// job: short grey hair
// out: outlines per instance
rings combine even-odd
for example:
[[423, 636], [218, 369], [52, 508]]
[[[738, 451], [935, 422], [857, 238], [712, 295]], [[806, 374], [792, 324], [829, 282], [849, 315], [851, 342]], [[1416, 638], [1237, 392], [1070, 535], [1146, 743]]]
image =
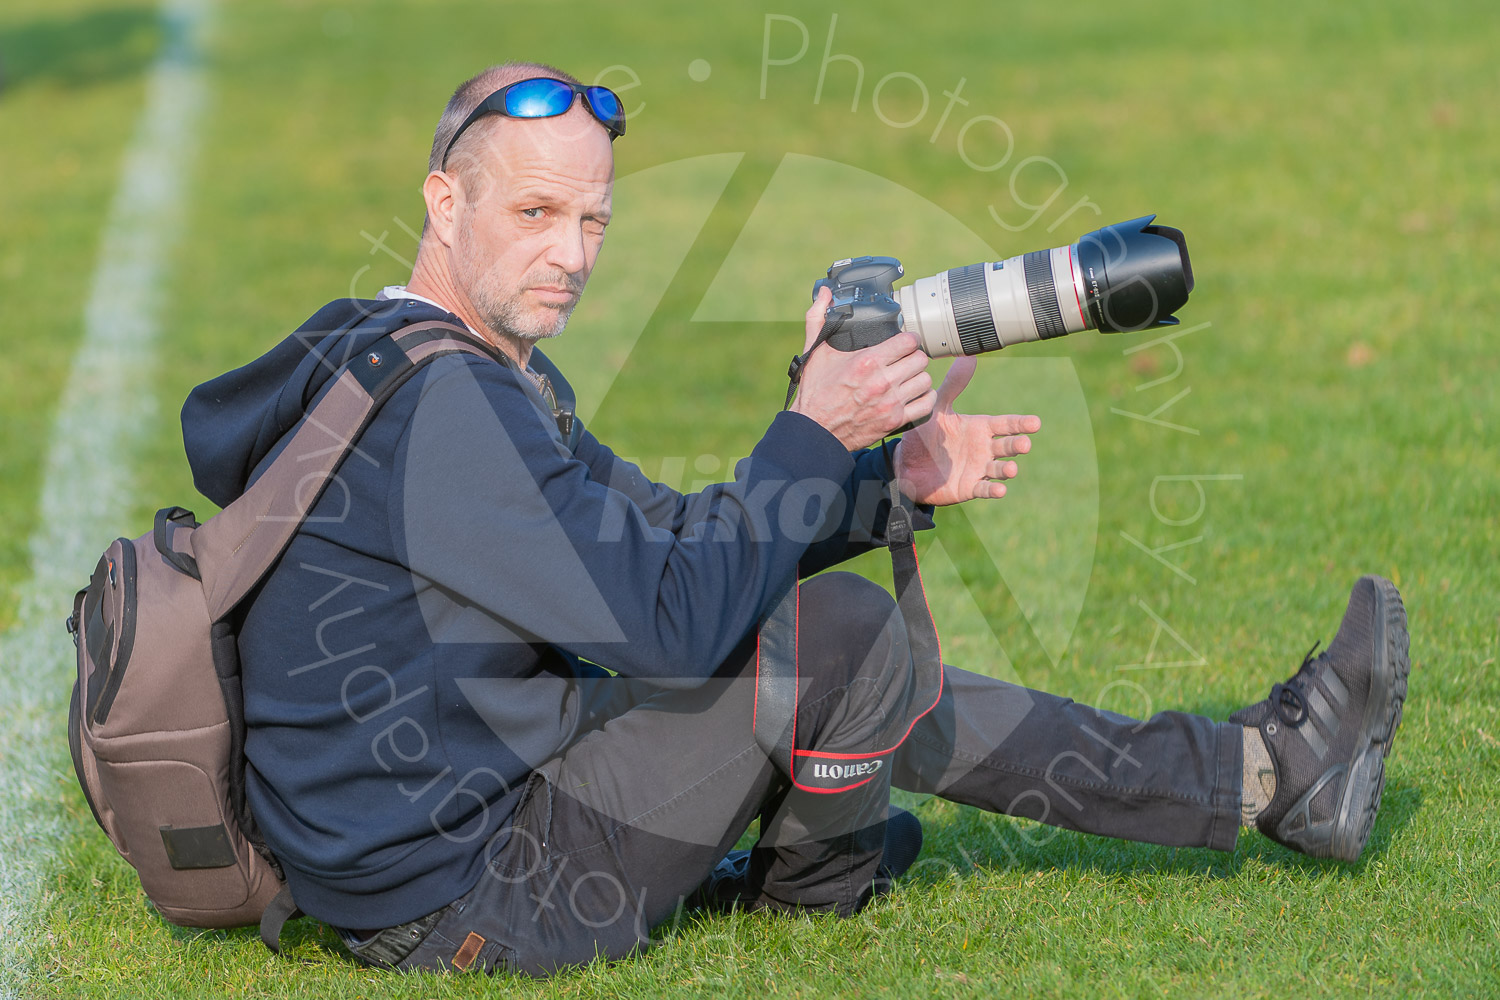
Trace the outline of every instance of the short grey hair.
[[[459, 85], [445, 107], [436, 127], [429, 157], [428, 173], [443, 169], [444, 152], [465, 119], [489, 95], [507, 84], [534, 77], [547, 77], [573, 84], [581, 83], [574, 75], [545, 64], [521, 61], [510, 61], [484, 69]], [[461, 172], [468, 158], [480, 145], [493, 124], [482, 119], [469, 128], [451, 152], [450, 157], [455, 163], [455, 170]]]

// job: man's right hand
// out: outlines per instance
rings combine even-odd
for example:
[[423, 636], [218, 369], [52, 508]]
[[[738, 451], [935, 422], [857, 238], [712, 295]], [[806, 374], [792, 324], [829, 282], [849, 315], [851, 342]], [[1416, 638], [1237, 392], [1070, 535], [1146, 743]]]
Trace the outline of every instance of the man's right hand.
[[[803, 371], [798, 394], [790, 409], [809, 417], [829, 431], [850, 451], [870, 446], [905, 424], [925, 417], [932, 411], [936, 398], [931, 377], [925, 370], [931, 358], [919, 349], [917, 336], [903, 332], [877, 345], [848, 353], [824, 346], [810, 356]], [[832, 293], [826, 286], [821, 288], [806, 316], [805, 351], [810, 348], [823, 328]]]

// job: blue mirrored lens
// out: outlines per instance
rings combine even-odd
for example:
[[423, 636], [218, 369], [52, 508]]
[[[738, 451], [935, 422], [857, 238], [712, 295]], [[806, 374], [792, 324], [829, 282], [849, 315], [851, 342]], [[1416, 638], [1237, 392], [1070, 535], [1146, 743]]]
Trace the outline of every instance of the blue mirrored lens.
[[601, 120], [616, 126], [622, 125], [624, 116], [620, 101], [615, 93], [603, 87], [592, 87], [587, 89], [586, 95], [594, 112]]
[[557, 116], [566, 113], [574, 100], [574, 91], [561, 81], [537, 79], [523, 82], [512, 87], [505, 94], [506, 114], [519, 118], [537, 118]]

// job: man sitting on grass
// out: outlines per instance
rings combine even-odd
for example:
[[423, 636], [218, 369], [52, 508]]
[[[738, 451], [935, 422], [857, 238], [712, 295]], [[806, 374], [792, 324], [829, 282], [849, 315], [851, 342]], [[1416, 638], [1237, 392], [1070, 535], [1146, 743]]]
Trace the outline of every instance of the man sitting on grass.
[[[251, 809], [302, 910], [335, 926], [358, 958], [384, 967], [550, 971], [644, 946], [651, 928], [684, 904], [853, 914], [914, 862], [922, 835], [916, 818], [888, 806], [892, 786], [1104, 836], [1232, 850], [1242, 824], [1313, 856], [1357, 859], [1371, 831], [1407, 683], [1407, 638], [1401, 597], [1387, 580], [1361, 578], [1332, 644], [1227, 722], [1170, 711], [1139, 721], [950, 667], [933, 701], [917, 697], [905, 621], [884, 589], [845, 572], [811, 576], [797, 590], [799, 692], [785, 762], [758, 741], [760, 622], [793, 582], [885, 542], [894, 481], [928, 528], [934, 507], [1000, 498], [1041, 425], [1035, 416], [960, 415], [953, 407], [974, 369], [961, 359], [936, 389], [910, 334], [856, 352], [812, 351], [791, 409], [776, 415], [733, 479], [687, 497], [651, 481], [558, 411], [558, 378], [535, 345], [561, 332], [593, 269], [611, 216], [612, 143], [626, 128], [617, 97], [543, 65], [505, 64], [460, 85], [438, 123], [423, 189], [428, 214], [411, 280], [374, 301], [334, 300], [274, 351], [195, 390], [182, 413], [186, 444], [200, 490], [225, 505], [256, 478], [344, 360], [400, 327], [438, 319], [464, 328], [490, 355], [442, 357], [388, 399], [252, 604], [241, 631]], [[841, 760], [859, 761], [858, 781], [819, 785]], [[826, 292], [806, 312], [806, 345], [824, 326]], [[758, 816], [760, 839], [748, 853], [729, 850]], [[893, 447], [874, 447], [898, 427], [926, 418]]]

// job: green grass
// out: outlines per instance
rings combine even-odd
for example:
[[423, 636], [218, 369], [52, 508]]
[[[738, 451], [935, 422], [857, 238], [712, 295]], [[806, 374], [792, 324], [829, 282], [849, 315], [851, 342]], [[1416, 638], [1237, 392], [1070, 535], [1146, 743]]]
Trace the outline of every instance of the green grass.
[[[409, 258], [421, 210], [416, 188], [432, 119], [458, 77], [495, 59], [529, 55], [585, 75], [626, 64], [643, 80], [626, 104], [646, 103], [619, 146], [618, 216], [593, 286], [555, 354], [599, 403], [590, 426], [619, 450], [686, 482], [748, 450], [779, 400], [808, 285], [835, 255], [894, 252], [916, 273], [1069, 241], [1095, 225], [1154, 211], [1189, 233], [1199, 284], [1183, 320], [1212, 325], [1181, 339], [1182, 374], [1139, 392], [1176, 365], [1166, 348], [1124, 353], [1149, 338], [1080, 336], [986, 360], [966, 404], [1042, 414], [1047, 424], [1008, 499], [985, 510], [947, 511], [927, 570], [949, 659], [1130, 713], [1176, 706], [1222, 716], [1291, 671], [1314, 637], [1330, 638], [1350, 583], [1365, 570], [1396, 579], [1411, 612], [1413, 672], [1408, 709], [1372, 843], [1356, 866], [1309, 862], [1253, 834], [1231, 856], [1094, 839], [910, 797], [929, 832], [922, 862], [896, 893], [851, 921], [696, 918], [662, 932], [667, 944], [646, 957], [541, 983], [389, 976], [354, 967], [324, 927], [294, 924], [286, 957], [269, 956], [252, 932], [184, 932], [154, 917], [72, 786], [58, 716], [58, 802], [70, 829], [52, 868], [30, 996], [85, 996], [871, 995], [1494, 995], [1500, 804], [1500, 578], [1499, 355], [1488, 342], [1500, 224], [1493, 58], [1500, 32], [1485, 4], [1387, 4], [1378, 13], [1297, 5], [982, 5], [807, 7], [808, 55], [759, 77], [765, 8], [662, 4], [313, 3], [225, 4], [208, 59], [214, 90], [186, 235], [176, 255], [158, 385], [160, 420], [141, 459], [137, 508], [119, 513], [121, 531], [142, 531], [154, 506], [194, 499], [174, 418], [190, 386], [258, 354], [329, 298], [404, 278], [402, 264], [370, 249], [367, 231]], [[0, 587], [9, 596], [24, 578], [48, 425], [78, 332], [99, 231], [158, 33], [147, 5], [20, 0], [1, 13], [0, 294], [13, 345], [0, 374]], [[1067, 189], [1021, 233], [994, 224], [987, 207], [1017, 225], [1009, 173], [970, 170], [953, 145], [958, 126], [978, 113], [1005, 119], [1021, 157], [1048, 156], [1066, 171]], [[895, 130], [871, 111], [870, 89], [894, 70], [922, 79], [934, 102], [920, 126]], [[1160, 475], [1241, 474], [1207, 486], [1203, 515], [1177, 527], [1153, 515], [1150, 490]], [[1144, 605], [1201, 655], [1203, 665], [1139, 670], [1157, 628]], [[834, 50], [865, 62], [860, 108], [850, 111], [853, 68], [832, 64], [821, 103], [813, 100], [830, 13], [838, 12]], [[786, 153], [834, 161], [807, 169], [777, 203], [774, 176]], [[916, 116], [915, 90], [893, 81], [881, 99], [888, 119]], [[1161, 515], [1189, 521], [1197, 494], [1158, 486]], [[968, 104], [929, 142], [948, 91], [963, 77]], [[1121, 533], [1155, 546], [1202, 539], [1166, 554], [1194, 583], [1152, 560]], [[1191, 389], [1161, 416], [1198, 434], [1149, 425], [1112, 411], [1148, 412]], [[1049, 194], [1040, 169], [1018, 178], [1019, 195], [1036, 205]], [[1153, 661], [1195, 659], [1162, 634]], [[995, 159], [1004, 148], [975, 130], [970, 154]], [[686, 66], [701, 57], [714, 67], [708, 82], [690, 82]], [[795, 51], [794, 29], [777, 23], [776, 53]], [[1102, 211], [1059, 219], [1083, 196]]]
[[160, 34], [151, 8], [124, 2], [17, 0], [0, 13], [0, 126], [7, 137], [0, 144], [0, 315], [11, 330], [8, 363], [0, 367], [0, 401], [6, 443], [0, 453], [0, 627], [14, 621], [15, 590], [28, 574], [27, 541], [36, 522], [40, 469], [54, 407], [83, 328], [82, 306], [94, 265], [99, 232], [119, 174], [119, 160], [140, 106], [142, 69], [151, 61]]

